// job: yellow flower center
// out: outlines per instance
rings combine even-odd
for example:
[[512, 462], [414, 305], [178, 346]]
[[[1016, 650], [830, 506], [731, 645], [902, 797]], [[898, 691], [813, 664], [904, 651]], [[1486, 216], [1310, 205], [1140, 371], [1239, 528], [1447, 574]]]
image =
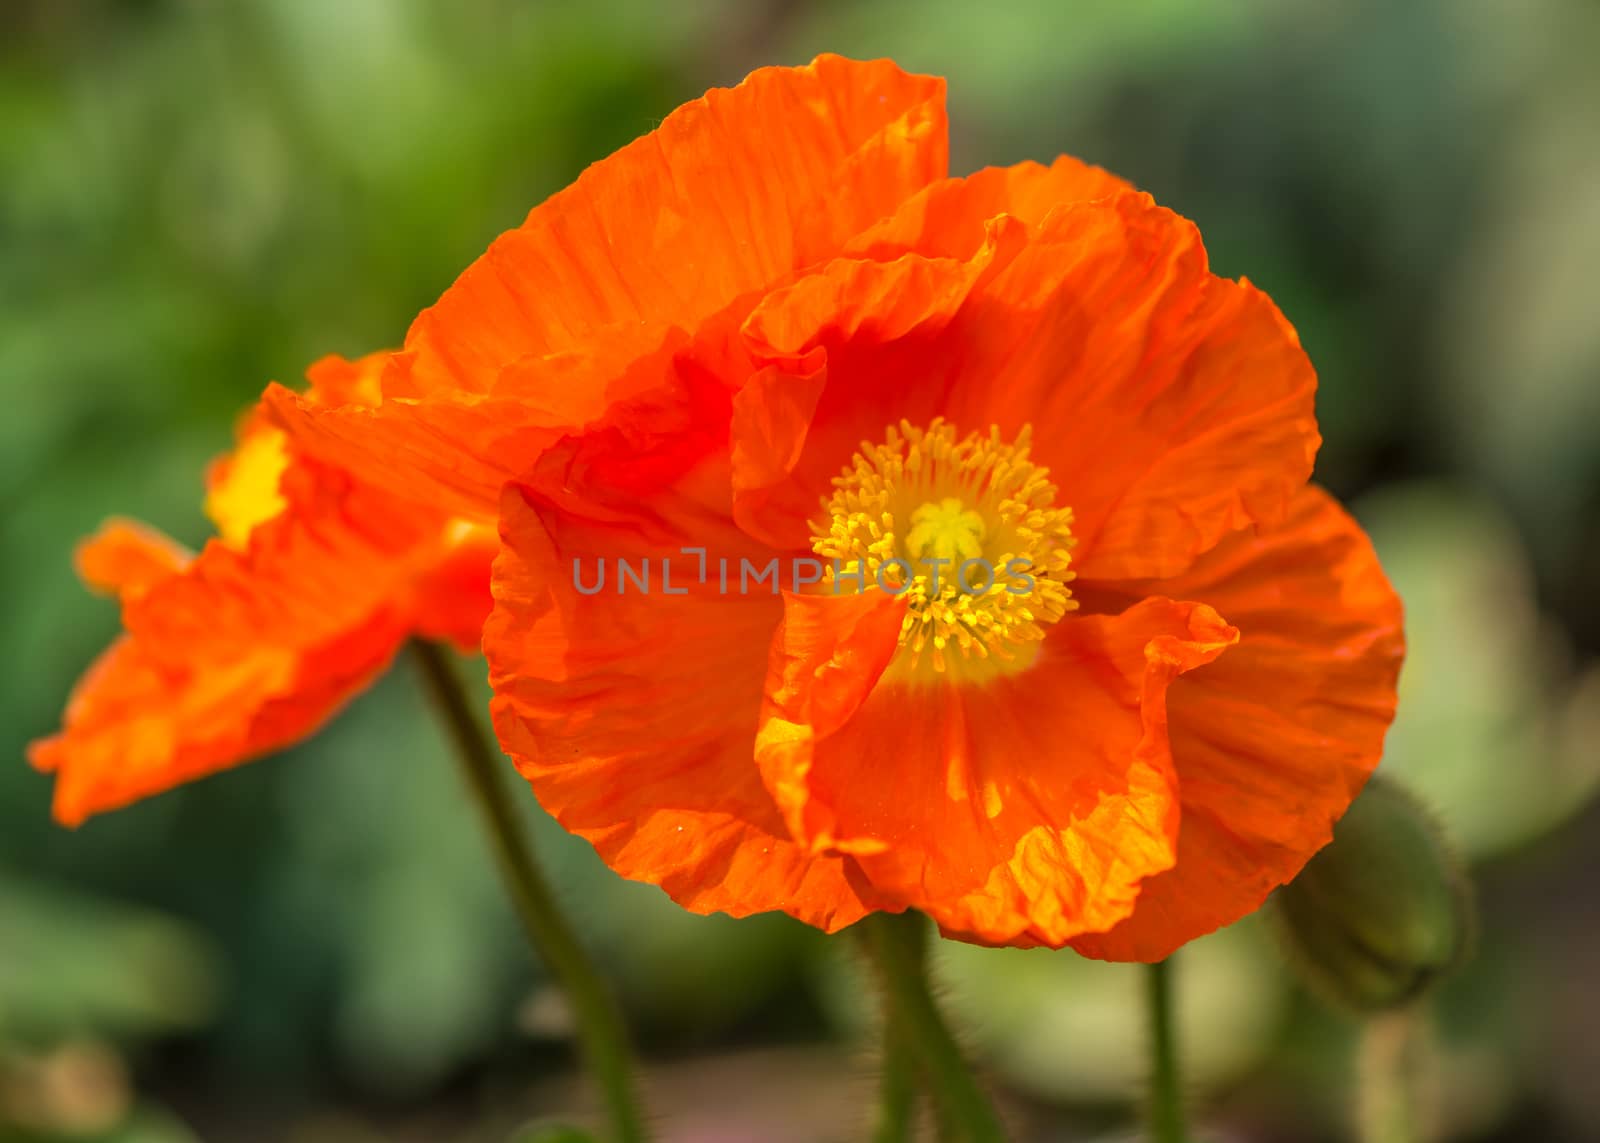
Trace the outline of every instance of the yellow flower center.
[[1078, 606], [1069, 590], [1072, 509], [1056, 504], [1057, 491], [1045, 469], [1028, 459], [1031, 427], [1024, 427], [1014, 442], [1004, 442], [996, 428], [958, 438], [954, 427], [940, 418], [923, 430], [905, 422], [890, 428], [882, 445], [864, 442], [834, 486], [812, 528], [813, 551], [827, 562], [821, 588], [839, 593], [877, 589], [905, 597], [908, 606], [900, 637], [901, 650], [888, 675], [909, 682], [980, 681], [1022, 668], [1032, 662], [1047, 626]]
[[954, 497], [946, 497], [936, 503], [928, 502], [913, 511], [906, 540], [907, 552], [917, 560], [931, 558], [948, 561], [982, 559], [983, 543], [987, 530], [982, 515], [966, 508], [962, 501]]

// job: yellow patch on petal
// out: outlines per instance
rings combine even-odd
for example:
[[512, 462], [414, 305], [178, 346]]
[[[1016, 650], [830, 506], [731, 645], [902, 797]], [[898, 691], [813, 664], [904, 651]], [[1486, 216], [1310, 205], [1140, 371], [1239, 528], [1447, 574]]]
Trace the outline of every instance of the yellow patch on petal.
[[205, 499], [204, 511], [217, 527], [224, 541], [233, 547], [244, 548], [256, 526], [271, 519], [284, 510], [286, 503], [279, 490], [279, 482], [289, 462], [286, 434], [276, 428], [257, 427], [246, 433], [238, 448], [221, 465]]

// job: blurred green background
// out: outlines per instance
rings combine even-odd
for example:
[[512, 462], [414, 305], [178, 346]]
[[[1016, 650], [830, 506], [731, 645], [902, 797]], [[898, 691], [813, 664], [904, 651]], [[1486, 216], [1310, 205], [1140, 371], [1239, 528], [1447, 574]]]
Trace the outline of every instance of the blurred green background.
[[[1594, 285], [1600, 238], [1600, 9], [1592, 0], [1174, 0], [976, 5], [964, 0], [646, 3], [348, 0], [2, 0], [0, 19], [0, 635], [8, 665], [0, 700], [0, 1079], [0, 1140], [237, 1141], [501, 1140], [539, 1116], [577, 1107], [563, 1010], [525, 954], [407, 664], [306, 747], [66, 832], [49, 823], [49, 782], [22, 763], [25, 742], [54, 728], [69, 684], [116, 629], [115, 607], [82, 591], [69, 571], [72, 544], [110, 513], [138, 516], [198, 544], [201, 471], [266, 379], [296, 380], [310, 359], [398, 343], [410, 318], [532, 204], [705, 88], [828, 49], [949, 76], [955, 171], [1069, 151], [1117, 170], [1200, 223], [1218, 271], [1262, 284], [1296, 323], [1322, 375], [1320, 478], [1355, 505], [1407, 600], [1412, 649], [1385, 768], [1417, 787], [1452, 828], [1482, 887], [1479, 956], [1437, 999], [1435, 1076], [1448, 1139], [1528, 1141], [1600, 1139], [1600, 811], [1600, 330]], [[742, 923], [682, 915], [655, 890], [620, 882], [528, 807], [545, 854], [638, 1029], [669, 1140], [859, 1139], [871, 1082], [867, 989], [844, 946], [774, 916]], [[947, 1004], [1020, 1118], [1039, 1139], [1128, 1138], [1125, 1102], [1140, 1078], [1136, 975], [1059, 953], [948, 948], [939, 955]], [[1348, 1138], [1355, 1027], [1293, 988], [1254, 921], [1193, 945], [1181, 963], [1187, 1055], [1218, 1139], [1307, 1142]]]

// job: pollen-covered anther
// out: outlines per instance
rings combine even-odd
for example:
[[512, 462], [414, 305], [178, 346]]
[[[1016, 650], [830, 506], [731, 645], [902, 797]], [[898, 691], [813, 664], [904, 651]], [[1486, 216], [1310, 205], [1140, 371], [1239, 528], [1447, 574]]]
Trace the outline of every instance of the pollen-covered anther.
[[1025, 425], [1014, 441], [1004, 442], [997, 427], [960, 437], [952, 424], [936, 418], [925, 430], [904, 422], [890, 427], [882, 444], [863, 442], [823, 503], [821, 516], [813, 523], [813, 551], [827, 562], [821, 588], [839, 593], [878, 589], [905, 597], [907, 609], [900, 636], [902, 651], [889, 670], [905, 679], [985, 678], [1027, 665], [1047, 627], [1078, 606], [1069, 594], [1072, 510], [1056, 503], [1057, 491], [1046, 469], [1028, 459], [1031, 428]]

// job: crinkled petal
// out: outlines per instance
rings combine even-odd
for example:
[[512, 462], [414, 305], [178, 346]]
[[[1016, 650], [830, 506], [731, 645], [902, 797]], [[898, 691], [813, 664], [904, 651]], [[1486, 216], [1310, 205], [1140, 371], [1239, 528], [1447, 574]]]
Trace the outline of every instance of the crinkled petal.
[[787, 512], [790, 520], [761, 520], [763, 534], [795, 536], [861, 441], [878, 441], [899, 418], [923, 425], [939, 414], [966, 432], [996, 426], [1010, 439], [1032, 424], [1035, 455], [1075, 513], [1075, 566], [1084, 578], [1119, 579], [1174, 575], [1233, 529], [1279, 519], [1308, 475], [1318, 441], [1313, 410], [1315, 376], [1292, 330], [1263, 293], [1210, 275], [1194, 226], [1134, 192], [1057, 208], [996, 258], [986, 242], [969, 261], [909, 255], [890, 263], [841, 260], [766, 301], [745, 326], [755, 352], [779, 374], [740, 396], [743, 402], [787, 401], [793, 409], [744, 419], [748, 423], [784, 425], [787, 440], [763, 445], [769, 454], [793, 458], [787, 487], [758, 490], [770, 513]]
[[304, 460], [285, 469], [281, 480], [284, 510], [251, 528], [244, 547], [214, 539], [193, 559], [154, 533], [115, 523], [86, 545], [79, 558], [88, 579], [119, 591], [127, 633], [84, 675], [69, 705], [61, 733], [30, 748], [33, 763], [57, 775], [56, 815], [68, 824], [291, 744], [314, 731], [383, 669], [403, 641], [416, 630], [475, 649], [487, 610], [491, 534], [463, 530], [351, 481], [347, 475]]
[[309, 398], [323, 407], [350, 405], [372, 405], [381, 400], [383, 375], [388, 369], [394, 354], [390, 351], [379, 351], [354, 359], [329, 354], [313, 363], [306, 371]]
[[688, 339], [675, 329], [651, 325], [647, 346], [636, 322], [623, 337], [602, 338], [592, 349], [519, 359], [507, 365], [490, 393], [454, 391], [425, 398], [394, 398], [375, 405], [352, 404], [328, 408], [313, 395], [302, 395], [277, 384], [267, 388], [265, 405], [301, 446], [391, 494], [469, 519], [492, 522], [501, 486], [528, 473], [541, 454], [568, 435], [597, 425], [613, 406], [629, 402], [657, 388], [670, 389], [675, 385], [676, 356]]
[[886, 428], [903, 420], [924, 425], [938, 415], [951, 362], [940, 355], [959, 350], [946, 333], [972, 296], [1021, 249], [1026, 228], [1006, 218], [989, 225], [982, 246], [967, 260], [908, 255], [887, 263], [842, 258], [767, 297], [749, 316], [742, 330], [747, 348], [762, 367], [734, 396], [731, 428], [736, 519], [753, 535], [780, 548], [808, 548], [813, 517], [836, 477], [862, 443], [882, 440]]
[[1037, 460], [1048, 467], [1064, 501], [1075, 508], [1075, 567], [1086, 580], [1173, 575], [1236, 528], [1279, 520], [1309, 475], [1319, 439], [1314, 416], [1315, 375], [1294, 332], [1269, 299], [1254, 287], [1211, 276], [1194, 225], [1138, 194], [1123, 194], [1057, 211], [1042, 224], [1038, 236], [965, 312], [958, 330], [972, 348], [959, 382], [953, 387], [947, 415], [957, 424], [998, 424], [1007, 435], [1031, 422]]
[[312, 645], [360, 624], [376, 607], [408, 598], [411, 577], [441, 546], [447, 523], [442, 516], [414, 514], [407, 506], [354, 481], [342, 472], [306, 461], [285, 471], [282, 488], [289, 506], [275, 518], [255, 528], [243, 549], [215, 539], [178, 575], [156, 585], [124, 607], [124, 626], [155, 656], [180, 665], [192, 659], [200, 648], [217, 647], [230, 652], [267, 637], [271, 642]]
[[1288, 520], [1258, 535], [1248, 530], [1230, 537], [1182, 578], [1158, 586], [1211, 602], [1241, 629], [1240, 643], [1214, 664], [1177, 682], [1168, 695], [1173, 755], [1178, 772], [1182, 814], [1176, 867], [1147, 881], [1133, 914], [1112, 930], [1073, 942], [1086, 955], [1119, 960], [1158, 960], [1183, 943], [1256, 910], [1273, 888], [1293, 878], [1308, 859], [1330, 839], [1332, 829], [1379, 761], [1385, 732], [1394, 714], [1403, 643], [1401, 606], [1361, 528], [1324, 492], [1312, 486], [1299, 494]]
[[[783, 547], [804, 546], [808, 531], [805, 524], [827, 484], [863, 439], [878, 439], [884, 427], [901, 419], [924, 420], [933, 417], [942, 388], [925, 383], [941, 375], [943, 364], [919, 360], [913, 351], [954, 316], [977, 286], [1016, 256], [1027, 232], [1060, 207], [1132, 189], [1125, 181], [1071, 157], [1063, 155], [1048, 167], [1030, 162], [932, 182], [889, 215], [845, 243], [843, 257], [765, 298], [745, 322], [742, 333], [761, 368], [735, 396], [733, 436], [737, 516], [751, 533]], [[847, 343], [855, 353], [871, 354], [870, 345], [895, 346], [876, 360], [860, 361], [845, 383], [828, 388], [828, 347]], [[817, 410], [826, 391], [829, 404]]]
[[663, 368], [679, 339], [742, 298], [753, 298], [836, 251], [844, 240], [891, 212], [916, 190], [945, 173], [946, 145], [942, 79], [908, 75], [886, 60], [864, 64], [824, 55], [805, 68], [762, 68], [733, 89], [715, 90], [673, 112], [659, 128], [590, 168], [573, 185], [534, 209], [522, 226], [501, 236], [415, 324], [384, 372], [381, 404], [327, 409], [277, 390], [270, 397], [276, 415], [308, 448], [388, 487], [403, 473], [409, 495], [429, 495], [453, 512], [491, 517], [503, 482], [565, 431], [585, 426], [619, 394], [641, 392], [640, 375]]
[[924, 910], [951, 934], [988, 943], [1062, 944], [1075, 935], [1107, 929], [1131, 912], [1142, 880], [1172, 866], [1179, 817], [1166, 729], [1166, 691], [1175, 675], [1212, 661], [1237, 634], [1207, 606], [1150, 598], [1118, 616], [1072, 616], [1057, 625], [1032, 666], [978, 686], [885, 682], [876, 676], [898, 633], [890, 607], [862, 597], [791, 597], [774, 643], [755, 754], [764, 777], [797, 840], [819, 854], [850, 854], [884, 897]]
[[204, 653], [183, 664], [149, 654], [144, 644], [125, 635], [101, 656], [81, 680], [69, 703], [62, 732], [29, 746], [29, 759], [38, 769], [56, 774], [53, 815], [64, 825], [75, 826], [93, 814], [105, 812], [282, 748], [314, 732], [350, 698], [365, 688], [388, 664], [406, 631], [393, 612], [379, 611], [354, 630], [314, 647], [289, 648], [266, 641], [222, 659]]
[[449, 642], [466, 654], [480, 651], [484, 624], [492, 608], [489, 572], [500, 547], [497, 532], [489, 527], [458, 522], [447, 526], [442, 542], [424, 549], [431, 557], [416, 569], [410, 588], [416, 634], [424, 638]]
[[[698, 560], [663, 547], [661, 536], [635, 526], [585, 523], [543, 511], [529, 490], [513, 485], [506, 490], [502, 519], [502, 553], [494, 567], [495, 610], [485, 630], [498, 737], [547, 810], [570, 831], [589, 839], [610, 866], [625, 877], [655, 883], [690, 911], [744, 914], [781, 909], [829, 931], [851, 923], [879, 903], [846, 857], [811, 857], [792, 840], [751, 758], [769, 638], [783, 608], [775, 593], [720, 591], [716, 559], [746, 557], [767, 559], [730, 529], [697, 537], [710, 548], [705, 584], [700, 582]], [[619, 557], [638, 575], [649, 559], [650, 592], [618, 585]], [[662, 581], [661, 556], [673, 555], [671, 581]], [[595, 589], [602, 561], [608, 578]]]
[[890, 212], [922, 185], [945, 174], [946, 139], [943, 80], [906, 74], [889, 61], [864, 63], [824, 55], [805, 68], [761, 68], [732, 89], [716, 89], [676, 110], [654, 131], [590, 167], [575, 183], [533, 210], [522, 226], [503, 235], [412, 328], [405, 347], [406, 377], [385, 381], [385, 396], [419, 396], [442, 390], [489, 391], [504, 367], [518, 360], [590, 347], [601, 334], [618, 338], [629, 323], [689, 328], [743, 294], [763, 289], [836, 249], [845, 239]]
[[114, 518], [76, 548], [75, 561], [80, 577], [94, 590], [114, 594], [120, 598], [136, 598], [181, 570], [192, 558], [192, 553], [168, 537], [135, 521]]
[[[753, 375], [735, 397], [733, 431], [737, 516], [752, 534], [785, 548], [806, 544], [805, 521], [815, 509], [820, 492], [860, 441], [901, 418], [931, 418], [936, 389], [921, 384], [939, 371], [904, 350], [927, 340], [962, 307], [970, 293], [1019, 252], [1026, 232], [1059, 207], [1132, 189], [1115, 175], [1063, 155], [1050, 166], [1025, 163], [931, 183], [892, 214], [847, 242], [843, 258], [766, 297], [745, 322], [742, 333], [756, 360], [768, 366]], [[827, 346], [847, 341], [855, 348], [900, 343], [881, 363], [862, 363], [845, 384], [828, 391]], [[806, 450], [810, 463], [796, 473]], [[817, 410], [826, 391], [830, 404]]]
[[842, 254], [886, 262], [908, 253], [965, 260], [972, 257], [984, 242], [988, 222], [1004, 214], [1036, 227], [1053, 211], [1073, 204], [1105, 198], [1135, 188], [1113, 174], [1064, 154], [1047, 167], [1032, 161], [1005, 167], [988, 167], [967, 176], [935, 181], [908, 200], [899, 210], [847, 241]]

